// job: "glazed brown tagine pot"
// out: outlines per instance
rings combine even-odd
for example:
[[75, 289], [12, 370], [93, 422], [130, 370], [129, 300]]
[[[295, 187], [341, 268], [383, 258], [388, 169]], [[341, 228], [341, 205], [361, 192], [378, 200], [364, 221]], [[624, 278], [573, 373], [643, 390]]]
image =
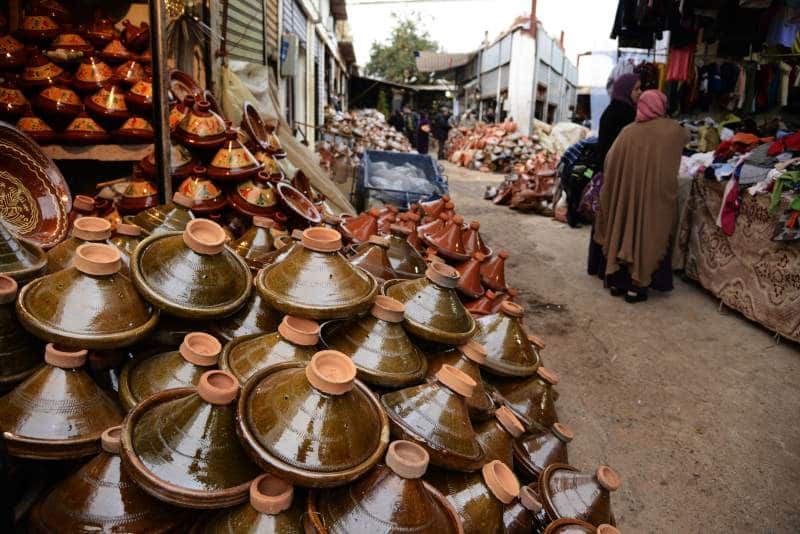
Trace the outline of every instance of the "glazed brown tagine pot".
[[572, 441], [574, 435], [570, 429], [557, 421], [549, 430], [538, 430], [520, 437], [516, 441], [514, 445], [514, 458], [517, 471], [527, 480], [536, 481], [546, 467], [554, 463], [569, 464], [567, 444]]
[[174, 133], [180, 123], [195, 106], [195, 98], [191, 95], [187, 95], [185, 98], [177, 102], [172, 103], [170, 109], [169, 120], [170, 130]]
[[441, 350], [429, 351], [427, 355], [429, 364], [426, 378], [430, 381], [435, 381], [439, 369], [445, 364], [453, 366], [466, 374], [475, 381], [476, 385], [471, 396], [466, 399], [471, 419], [476, 420], [485, 420], [491, 418], [495, 411], [494, 401], [484, 385], [480, 369], [486, 360], [486, 349], [476, 341], [472, 340], [462, 345]]
[[193, 319], [209, 319], [222, 318], [235, 312], [244, 304], [252, 288], [253, 280], [248, 267], [244, 260], [226, 246], [227, 235], [219, 225], [207, 219], [196, 219], [189, 222], [183, 232], [174, 232], [152, 235], [143, 241], [135, 251], [132, 260], [132, 276], [137, 288], [150, 303], [174, 316]]
[[414, 335], [433, 342], [449, 344], [463, 344], [473, 337], [476, 329], [475, 321], [462, 304], [455, 290], [459, 279], [459, 274], [455, 269], [443, 263], [431, 263], [426, 271], [426, 276], [420, 279], [388, 282], [383, 286], [383, 293], [406, 304], [405, 317], [405, 327]]
[[608, 466], [601, 466], [593, 473], [581, 472], [569, 465], [556, 463], [549, 466], [542, 472], [538, 482], [538, 492], [548, 516], [553, 521], [564, 518], [583, 520], [595, 526], [615, 523], [611, 506], [611, 494], [620, 487], [621, 482], [617, 473]]
[[117, 65], [130, 60], [135, 55], [118, 39], [112, 39], [108, 44], [103, 47], [99, 54], [102, 59], [111, 64]]
[[175, 128], [174, 135], [176, 140], [187, 147], [200, 150], [217, 150], [226, 142], [226, 127], [222, 118], [211, 110], [209, 102], [201, 101], [195, 104], [194, 108], [188, 111]]
[[222, 347], [219, 341], [211, 335], [201, 332], [193, 332], [186, 335], [178, 350], [135, 359], [128, 362], [123, 369], [120, 377], [119, 394], [124, 409], [129, 410], [146, 398], [158, 392], [171, 389], [197, 386], [200, 378], [206, 371], [216, 368]]
[[371, 236], [378, 234], [378, 227], [377, 220], [379, 213], [379, 208], [373, 208], [368, 211], [362, 213], [354, 217], [343, 218], [339, 225], [342, 235], [350, 241], [357, 244], [367, 242]]
[[244, 383], [260, 370], [279, 363], [298, 362], [305, 364], [310, 361], [317, 351], [320, 327], [315, 321], [287, 315], [283, 317], [275, 332], [264, 334], [254, 334], [236, 338], [227, 343], [220, 359], [220, 368], [231, 373]]
[[209, 176], [215, 180], [233, 182], [240, 182], [249, 179], [262, 169], [262, 165], [253, 155], [250, 151], [239, 142], [237, 130], [229, 129], [225, 133], [226, 141], [213, 157], [208, 167]]
[[484, 464], [484, 454], [481, 449], [470, 420], [466, 401], [472, 394], [476, 385], [475, 381], [461, 371], [445, 363], [438, 372], [436, 382], [428, 383], [384, 394], [381, 399], [381, 403], [391, 423], [393, 436], [399, 439], [407, 439], [423, 446], [429, 454], [432, 464], [446, 468], [461, 471], [473, 471]]
[[508, 252], [504, 251], [500, 251], [497, 255], [487, 260], [481, 267], [481, 280], [484, 286], [496, 291], [501, 291], [506, 289], [505, 274], [505, 262], [509, 256]]
[[172, 202], [145, 210], [130, 218], [129, 222], [140, 227], [146, 232], [152, 235], [171, 232], [182, 232], [190, 221], [195, 218], [189, 208], [192, 206], [192, 200], [177, 191], [173, 196]]
[[552, 371], [543, 367], [538, 367], [536, 376], [524, 378], [492, 380], [492, 384], [497, 390], [506, 406], [514, 412], [529, 432], [538, 429], [546, 429], [551, 427], [557, 420], [555, 405], [557, 397], [554, 386], [558, 384], [558, 376]]
[[378, 295], [369, 314], [343, 322], [326, 324], [323, 330], [323, 342], [328, 348], [337, 350], [352, 358], [360, 379], [371, 385], [388, 388], [398, 388], [417, 384], [424, 378], [427, 368], [426, 356], [415, 346], [402, 327], [404, 308], [403, 304], [389, 297]]
[[43, 249], [33, 243], [14, 237], [5, 226], [4, 221], [0, 220], [0, 273], [14, 279], [20, 283], [24, 283], [41, 275], [47, 269], [47, 256]]
[[342, 248], [341, 235], [336, 231], [328, 228], [316, 227], [305, 230], [302, 235], [302, 246], [296, 247], [280, 262], [264, 268], [257, 277], [256, 287], [269, 305], [285, 313], [317, 319], [330, 319], [347, 317], [368, 310], [379, 286], [371, 275], [347, 262], [338, 251]]
[[485, 346], [487, 351], [487, 360], [485, 364], [487, 371], [498, 376], [515, 377], [521, 377], [532, 376], [541, 364], [539, 348], [532, 343], [524, 329], [522, 322], [524, 311], [522, 307], [506, 300], [501, 305], [499, 313], [482, 316], [476, 319], [477, 327], [475, 338]]
[[28, 91], [37, 92], [47, 86], [53, 85], [65, 75], [65, 71], [53, 62], [43, 54], [32, 55], [27, 62], [22, 74], [21, 81], [22, 88]]
[[295, 495], [294, 488], [286, 482], [269, 474], [263, 474], [251, 482], [249, 493], [249, 501], [236, 507], [223, 510], [205, 518], [193, 527], [192, 534], [216, 534], [220, 533], [237, 534], [259, 533], [304, 534], [302, 525], [304, 512], [303, 501], [300, 497]]
[[261, 334], [275, 331], [281, 321], [282, 313], [269, 307], [257, 291], [253, 290], [244, 305], [234, 314], [225, 318], [213, 321], [209, 327], [212, 333], [221, 340], [228, 342], [234, 339], [255, 334]]
[[144, 115], [149, 116], [152, 111], [153, 95], [152, 81], [149, 77], [138, 80], [134, 83], [125, 97], [127, 103], [130, 108]]
[[576, 519], [559, 519], [549, 524], [544, 530], [544, 534], [621, 534], [620, 530], [609, 524], [604, 524], [596, 527], [590, 523]]
[[135, 532], [164, 533], [173, 531], [189, 520], [185, 511], [161, 502], [140, 489], [129, 477], [122, 466], [120, 456], [120, 426], [108, 428], [101, 436], [102, 452], [49, 491], [31, 510], [28, 524], [31, 534], [46, 534], [54, 532]]
[[78, 247], [71, 267], [35, 280], [21, 290], [17, 303], [17, 314], [24, 327], [39, 338], [50, 342], [77, 345], [92, 349], [120, 348], [134, 343], [148, 336], [155, 327], [158, 320], [158, 313], [140, 297], [130, 280], [120, 272], [122, 265], [119, 249], [111, 245], [92, 243], [87, 243]]
[[199, 215], [215, 213], [220, 211], [226, 206], [227, 202], [226, 196], [219, 186], [207, 176], [207, 168], [202, 166], [195, 166], [192, 172], [179, 186], [178, 191], [183, 195], [192, 201], [191, 208], [194, 213]]
[[50, 344], [45, 349], [45, 365], [0, 399], [0, 429], [4, 434], [4, 440], [9, 455], [25, 458], [47, 460], [79, 458], [97, 453], [100, 447], [100, 435], [107, 428], [120, 423], [123, 415], [119, 407], [92, 379], [84, 368], [88, 351], [61, 348]]
[[0, 37], [0, 69], [6, 70], [9, 69], [17, 69], [21, 67], [25, 64], [26, 56], [26, 52], [23, 44], [11, 35], [7, 34]]
[[107, 241], [116, 247], [120, 252], [123, 265], [123, 271], [129, 275], [130, 271], [130, 260], [135, 249], [144, 237], [141, 228], [131, 224], [121, 223], [116, 225], [113, 236]]
[[455, 269], [459, 272], [460, 276], [457, 288], [460, 294], [469, 299], [476, 299], [481, 297], [485, 291], [481, 283], [480, 276], [480, 269], [482, 264], [485, 260], [485, 256], [479, 252], [475, 252], [470, 259], [457, 265]]
[[4, 275], [0, 275], [0, 394], [5, 392], [28, 377], [42, 365], [41, 350], [40, 344], [29, 334], [23, 329], [17, 320], [14, 310], [14, 305], [18, 290], [18, 284], [14, 279]]
[[112, 20], [104, 16], [100, 15], [94, 18], [84, 30], [84, 36], [97, 48], [103, 48], [112, 40], [119, 37], [119, 33], [116, 29]]
[[[144, 80], [147, 75], [147, 68], [140, 57], [135, 57], [130, 60], [117, 67], [114, 71], [114, 73], [124, 85], [131, 87], [135, 86], [140, 81]], [[152, 96], [152, 91], [150, 93]]]
[[24, 94], [19, 88], [16, 79], [6, 79], [0, 86], [0, 119], [13, 122], [27, 110], [30, 104]]
[[377, 465], [364, 477], [349, 485], [324, 491], [312, 491], [309, 495], [304, 524], [308, 533], [327, 534], [366, 532], [377, 534], [386, 534], [400, 532], [411, 534], [459, 534], [463, 532], [456, 511], [443, 495], [422, 479], [427, 470], [429, 458], [427, 452], [417, 444], [403, 440], [390, 443], [383, 463]]
[[147, 398], [131, 410], [125, 420], [122, 438], [123, 466], [131, 478], [146, 491], [160, 500], [183, 507], [200, 509], [229, 507], [246, 501], [251, 481], [260, 474], [258, 468], [249, 461], [236, 436], [236, 399], [239, 393], [239, 384], [235, 377], [223, 371], [211, 370], [201, 375], [197, 388], [180, 388], [163, 391]]
[[61, 30], [61, 26], [51, 17], [45, 14], [37, 15], [31, 14], [22, 18], [19, 27], [15, 32], [16, 36], [26, 42], [46, 42], [55, 38]]
[[[170, 147], [170, 174], [174, 181], [179, 182], [188, 177], [193, 169], [197, 165], [191, 153], [188, 149], [179, 144], [172, 143]], [[153, 180], [158, 174], [155, 165], [155, 152], [151, 150], [139, 163], [139, 165], [146, 176]]]
[[355, 379], [356, 369], [349, 357], [336, 351], [320, 351], [307, 363], [287, 363], [275, 365], [261, 370], [245, 383], [238, 405], [238, 432], [245, 449], [260, 467], [293, 484], [317, 488], [339, 486], [359, 478], [377, 464], [384, 455], [389, 439], [389, 425], [376, 397], [364, 384]]
[[80, 145], [91, 145], [108, 143], [111, 139], [110, 134], [96, 121], [85, 112], [82, 112], [74, 119], [70, 123], [63, 132], [59, 135], [59, 139], [65, 144]]
[[251, 269], [257, 270], [267, 265], [259, 259], [268, 253], [275, 250], [275, 244], [271, 229], [274, 225], [274, 221], [267, 217], [257, 216], [253, 218], [253, 224], [240, 238], [231, 242], [231, 248], [247, 262]]
[[369, 238], [368, 242], [362, 244], [357, 247], [355, 255], [349, 258], [350, 263], [363, 269], [373, 275], [378, 282], [382, 282], [397, 278], [397, 274], [393, 270], [387, 254], [389, 244], [387, 239], [376, 235]]
[[426, 480], [443, 494], [457, 511], [465, 534], [504, 534], [503, 517], [505, 506], [513, 502], [519, 495], [520, 485], [512, 470], [500, 460], [494, 460], [485, 464], [479, 471], [463, 473], [438, 469], [432, 471], [426, 476]]
[[547, 526], [548, 521], [544, 510], [539, 498], [534, 489], [529, 486], [521, 486], [518, 498], [505, 506], [503, 517], [503, 534], [529, 534], [534, 533], [541, 534]]
[[150, 29], [148, 23], [142, 22], [138, 25], [134, 24], [127, 19], [122, 22], [123, 28], [121, 38], [128, 48], [137, 52], [138, 53], [143, 51], [148, 46], [150, 37]]
[[93, 93], [101, 89], [103, 85], [111, 80], [114, 74], [113, 69], [95, 55], [90, 54], [84, 57], [74, 75], [72, 82], [73, 87], [78, 91], [82, 93]]
[[83, 110], [83, 105], [78, 95], [73, 91], [67, 87], [65, 82], [61, 81], [56, 84], [44, 88], [32, 99], [32, 103], [36, 109], [54, 125], [64, 127], [76, 116]]
[[252, 217], [261, 216], [274, 218], [278, 210], [275, 180], [282, 179], [282, 174], [271, 174], [266, 171], [261, 171], [252, 178], [234, 187], [228, 194], [228, 199], [232, 208], [242, 215]]
[[134, 170], [133, 178], [127, 184], [116, 204], [118, 210], [120, 214], [125, 215], [136, 214], [140, 212], [157, 206], [158, 202], [158, 191], [154, 185], [147, 181], [145, 175], [138, 165]]
[[496, 410], [493, 418], [483, 422], [475, 427], [477, 437], [485, 456], [485, 461], [499, 460], [510, 467], [514, 467], [513, 461], [514, 457], [513, 453], [514, 441], [522, 435], [525, 429], [513, 413], [506, 406], [502, 406]]
[[125, 92], [119, 84], [117, 79], [113, 78], [104, 83], [103, 87], [92, 95], [85, 98], [84, 103], [88, 112], [99, 121], [107, 127], [117, 126], [131, 116], [125, 98]]
[[94, 50], [91, 44], [86, 41], [81, 35], [70, 28], [65, 28], [50, 44], [47, 49], [46, 54], [52, 61], [59, 63], [70, 63], [79, 62], [85, 55], [90, 53]]
[[37, 144], [44, 145], [55, 143], [58, 138], [58, 133], [41, 118], [37, 116], [29, 109], [16, 121], [16, 128], [34, 140]]
[[152, 143], [155, 134], [153, 127], [147, 119], [137, 116], [132, 116], [125, 121], [120, 127], [112, 132], [112, 137], [118, 144], [135, 144]]
[[387, 251], [387, 255], [391, 266], [398, 278], [407, 279], [414, 279], [423, 277], [427, 268], [427, 265], [424, 259], [408, 241], [411, 231], [404, 227], [396, 225], [392, 225], [390, 229], [392, 234], [389, 237], [389, 247]]
[[112, 231], [111, 223], [101, 217], [82, 217], [74, 221], [70, 238], [58, 244], [47, 252], [48, 272], [54, 273], [72, 266], [78, 247], [89, 242], [103, 243], [111, 237]]

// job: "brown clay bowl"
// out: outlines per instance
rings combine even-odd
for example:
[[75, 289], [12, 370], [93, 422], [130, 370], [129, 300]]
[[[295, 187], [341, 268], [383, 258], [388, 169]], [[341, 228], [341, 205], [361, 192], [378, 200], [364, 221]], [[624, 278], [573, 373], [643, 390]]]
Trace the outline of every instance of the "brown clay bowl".
[[169, 83], [170, 91], [175, 99], [179, 102], [183, 102], [186, 96], [190, 95], [194, 96], [195, 100], [199, 101], [203, 99], [203, 90], [195, 80], [189, 75], [177, 69], [170, 72], [170, 81]]

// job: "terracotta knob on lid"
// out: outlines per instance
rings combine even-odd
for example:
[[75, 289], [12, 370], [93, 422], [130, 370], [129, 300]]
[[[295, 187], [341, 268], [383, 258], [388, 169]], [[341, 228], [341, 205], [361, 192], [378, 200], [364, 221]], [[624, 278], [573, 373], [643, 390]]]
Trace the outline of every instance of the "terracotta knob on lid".
[[196, 103], [196, 109], [201, 112], [207, 112], [210, 110], [211, 106], [209, 102], [205, 100], [201, 100]]
[[503, 313], [511, 317], [520, 318], [524, 316], [524, 309], [519, 305], [512, 302], [505, 300], [507, 301], [503, 301], [500, 308]]
[[380, 214], [380, 209], [376, 207], [374, 207], [369, 210], [368, 210], [367, 214], [374, 218], [378, 218]]
[[610, 492], [616, 491], [621, 486], [621, 481], [618, 474], [609, 466], [602, 465], [597, 468], [596, 476], [600, 485]]
[[305, 370], [306, 376], [312, 386], [320, 392], [335, 395], [341, 395], [347, 393], [353, 388], [356, 375], [356, 367], [348, 356], [338, 351], [332, 350], [323, 350], [315, 354]]
[[454, 203], [449, 201], [445, 204], [445, 208], [446, 210], [450, 210], [454, 209]]
[[264, 228], [269, 228], [273, 227], [275, 223], [274, 220], [268, 217], [260, 216], [253, 216], [253, 225], [257, 227]]
[[120, 454], [121, 444], [121, 426], [115, 426], [107, 429], [101, 434], [101, 446], [104, 451], [116, 455]]
[[503, 428], [516, 439], [518, 438], [524, 433], [525, 429], [523, 425], [510, 409], [505, 406], [503, 406], [495, 411], [495, 416]]
[[315, 346], [319, 341], [320, 328], [319, 324], [315, 321], [294, 316], [286, 315], [283, 318], [277, 329], [281, 337], [296, 345], [305, 346]]
[[462, 371], [448, 364], [444, 364], [435, 375], [439, 382], [454, 392], [464, 397], [470, 398], [478, 384], [471, 377]]
[[93, 211], [95, 208], [95, 201], [92, 197], [85, 195], [76, 195], [73, 200], [73, 208], [79, 211]]
[[456, 224], [461, 225], [463, 224], [463, 217], [459, 215], [457, 215], [452, 218], [452, 222]]
[[551, 430], [553, 434], [557, 437], [563, 442], [567, 443], [571, 442], [574, 438], [574, 433], [565, 425], [559, 422], [555, 422]]
[[175, 192], [172, 199], [174, 204], [181, 206], [188, 209], [193, 206], [193, 202], [191, 198], [184, 194], [179, 192]]
[[0, 275], [0, 304], [8, 304], [15, 301], [18, 289], [18, 283], [12, 278], [5, 275]]
[[78, 247], [73, 262], [74, 267], [79, 271], [85, 274], [95, 276], [106, 276], [116, 274], [120, 269], [122, 264], [120, 251], [115, 247], [110, 245], [95, 243], [88, 243]]
[[552, 385], [557, 385], [559, 381], [558, 375], [553, 371], [547, 368], [543, 367], [539, 367], [537, 370], [537, 375], [544, 380]]
[[341, 234], [337, 231], [330, 228], [318, 227], [305, 229], [302, 234], [302, 243], [305, 248], [319, 252], [336, 252], [342, 248]]
[[468, 342], [459, 346], [458, 345], [458, 350], [466, 357], [470, 360], [480, 365], [485, 363], [488, 355], [486, 347], [473, 339]]
[[543, 340], [537, 336], [533, 335], [528, 335], [528, 339], [531, 344], [538, 348], [538, 349], [543, 350], [546, 346]]
[[368, 242], [386, 249], [390, 248], [389, 247], [389, 243], [388, 239], [377, 235], [374, 235], [369, 238]]
[[183, 234], [183, 240], [186, 245], [196, 253], [204, 255], [215, 255], [221, 253], [224, 249], [225, 243], [228, 238], [226, 233], [220, 225], [208, 219], [193, 219], [187, 224]]
[[438, 262], [432, 262], [426, 270], [426, 277], [437, 285], [446, 288], [453, 288], [457, 287], [460, 275], [456, 269], [444, 263]]
[[426, 473], [429, 461], [429, 455], [425, 449], [416, 443], [404, 440], [397, 440], [389, 444], [385, 459], [386, 464], [394, 473], [403, 478], [408, 479], [417, 479], [422, 477]]
[[451, 198], [449, 194], [446, 194], [441, 197], [445, 202], [450, 202]]
[[293, 499], [293, 486], [286, 482], [278, 478], [268, 474], [264, 474], [253, 480], [250, 486], [250, 503], [253, 508], [260, 513], [268, 515], [276, 515], [286, 510], [291, 507]]
[[116, 227], [116, 233], [122, 235], [134, 237], [140, 236], [143, 230], [138, 226], [134, 224], [118, 223]]
[[79, 239], [87, 241], [102, 241], [108, 239], [111, 235], [112, 228], [111, 224], [108, 220], [98, 217], [82, 217], [74, 221], [72, 235]]
[[371, 313], [375, 318], [392, 323], [401, 323], [404, 319], [405, 305], [397, 300], [387, 296], [381, 295], [377, 296], [371, 309]]
[[197, 393], [203, 400], [211, 404], [220, 405], [227, 405], [234, 401], [238, 394], [239, 388], [239, 383], [235, 376], [225, 371], [217, 370], [211, 370], [204, 373], [200, 378], [197, 387]]
[[475, 230], [479, 230], [480, 226], [480, 222], [476, 220], [477, 221], [472, 221], [470, 224], [470, 229]]
[[58, 347], [50, 342], [45, 349], [45, 362], [50, 365], [64, 369], [71, 369], [83, 366], [86, 362], [88, 353], [87, 350], [77, 350]]
[[537, 514], [542, 509], [542, 505], [535, 491], [528, 486], [522, 486], [520, 489], [519, 496], [520, 502], [524, 508]]
[[615, 527], [609, 524], [602, 524], [597, 527], [596, 534], [621, 534], [621, 531]]
[[179, 350], [182, 357], [187, 361], [193, 364], [206, 367], [216, 365], [217, 361], [222, 349], [220, 342], [214, 337], [206, 333], [200, 332], [192, 332], [185, 336]]
[[498, 254], [499, 257], [503, 259], [507, 259], [509, 257], [509, 253], [506, 251], [500, 251]]
[[518, 497], [520, 490], [520, 486], [517, 478], [512, 471], [506, 464], [499, 460], [493, 460], [483, 466], [482, 471], [484, 481], [494, 496], [504, 504], [510, 504], [514, 498]]

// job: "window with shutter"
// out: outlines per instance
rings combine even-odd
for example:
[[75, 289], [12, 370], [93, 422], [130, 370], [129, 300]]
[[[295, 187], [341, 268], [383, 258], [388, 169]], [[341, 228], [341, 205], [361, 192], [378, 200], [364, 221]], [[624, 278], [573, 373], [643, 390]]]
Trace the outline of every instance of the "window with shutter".
[[[227, 50], [230, 58], [265, 65], [267, 57], [267, 44], [265, 40], [265, 12], [262, 0], [228, 0], [227, 40]], [[275, 17], [275, 35], [277, 35], [277, 11]], [[274, 44], [275, 49], [278, 44]]]
[[277, 60], [279, 48], [278, 47], [278, 10], [278, 0], [267, 0], [266, 5], [266, 47], [267, 57], [273, 59]]

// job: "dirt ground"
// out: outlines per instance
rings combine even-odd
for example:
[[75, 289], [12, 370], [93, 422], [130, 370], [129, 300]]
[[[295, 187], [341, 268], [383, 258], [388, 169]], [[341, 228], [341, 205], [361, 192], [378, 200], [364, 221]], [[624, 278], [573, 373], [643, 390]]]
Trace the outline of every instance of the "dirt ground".
[[544, 363], [560, 374], [558, 414], [577, 436], [568, 449], [571, 463], [588, 471], [605, 462], [617, 470], [624, 483], [611, 500], [622, 533], [800, 533], [800, 347], [787, 341], [777, 343], [771, 333], [728, 309], [720, 309], [718, 301], [701, 287], [676, 279], [676, 289], [668, 295], [652, 295], [648, 302], [632, 305], [609, 295], [598, 279], [587, 275], [585, 270], [589, 228], [574, 229], [543, 216], [519, 213], [482, 199], [484, 186], [501, 181], [502, 176], [469, 171], [445, 164], [456, 210], [467, 219], [480, 218], [482, 232], [491, 248], [508, 250], [507, 281], [520, 289], [519, 303], [526, 307], [525, 321], [530, 331], [545, 338]]

